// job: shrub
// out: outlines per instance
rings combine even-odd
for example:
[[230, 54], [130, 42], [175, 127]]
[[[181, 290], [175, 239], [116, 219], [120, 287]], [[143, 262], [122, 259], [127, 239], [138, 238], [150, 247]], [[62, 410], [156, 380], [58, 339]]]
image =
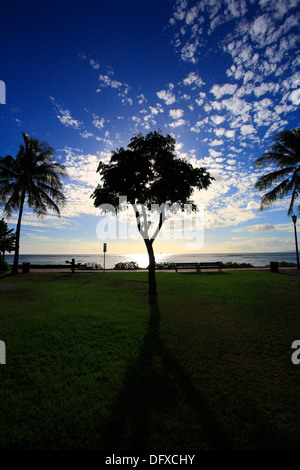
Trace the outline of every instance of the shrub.
[[5, 261], [1, 261], [0, 264], [0, 271], [5, 272], [7, 272], [11, 270], [11, 268], [9, 264]]
[[133, 261], [129, 261], [131, 262], [120, 262], [115, 265], [113, 269], [116, 270], [135, 270], [139, 269], [139, 267], [137, 263]]
[[225, 263], [221, 262], [222, 267], [225, 268], [252, 268], [255, 267], [251, 264], [249, 263], [245, 263], [227, 262]]
[[175, 263], [167, 262], [162, 262], [160, 263], [155, 263], [155, 268], [156, 270], [169, 269], [175, 269], [176, 265]]
[[279, 267], [296, 267], [297, 265], [296, 263], [290, 262], [282, 261], [280, 262], [279, 263]]
[[101, 265], [97, 263], [91, 262], [93, 263], [80, 264], [79, 262], [78, 269], [81, 270], [101, 270], [103, 269]]

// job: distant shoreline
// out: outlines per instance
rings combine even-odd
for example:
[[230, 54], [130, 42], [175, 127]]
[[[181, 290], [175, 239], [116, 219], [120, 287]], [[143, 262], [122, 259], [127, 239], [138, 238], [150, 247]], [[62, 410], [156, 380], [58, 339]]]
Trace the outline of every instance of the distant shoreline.
[[[178, 254], [168, 254], [156, 253], [155, 259], [158, 264], [183, 262], [221, 262], [225, 265], [227, 263], [238, 264], [251, 265], [254, 267], [261, 267], [270, 266], [270, 262], [275, 262], [296, 263], [296, 256], [294, 252], [290, 251], [288, 252], [257, 253], [221, 254], [186, 253]], [[19, 255], [19, 267], [21, 268], [23, 263], [29, 262], [32, 269], [71, 269], [71, 260], [75, 258], [75, 265], [81, 264], [91, 266], [96, 264], [100, 267], [104, 268], [104, 255], [100, 254], [82, 255], [74, 255], [70, 254], [62, 255]], [[105, 266], [106, 270], [114, 268], [116, 264], [126, 262], [134, 262], [142, 269], [147, 269], [148, 261], [147, 252], [137, 255], [127, 254], [129, 255], [115, 255], [108, 253], [106, 255]], [[6, 253], [5, 259], [9, 265], [13, 265], [13, 254]]]

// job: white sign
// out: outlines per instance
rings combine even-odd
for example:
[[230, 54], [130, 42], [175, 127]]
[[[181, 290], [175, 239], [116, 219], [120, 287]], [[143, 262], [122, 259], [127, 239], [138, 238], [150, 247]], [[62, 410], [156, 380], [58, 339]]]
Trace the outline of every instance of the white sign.
[[0, 364], [6, 364], [6, 346], [4, 342], [0, 340]]

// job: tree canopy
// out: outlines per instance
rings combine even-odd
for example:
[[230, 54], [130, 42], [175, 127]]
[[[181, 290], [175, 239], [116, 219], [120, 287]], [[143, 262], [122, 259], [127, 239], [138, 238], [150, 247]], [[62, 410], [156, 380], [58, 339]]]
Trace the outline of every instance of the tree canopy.
[[0, 202], [4, 203], [4, 212], [9, 218], [14, 210], [18, 210], [19, 212], [16, 234], [16, 245], [13, 272], [16, 275], [18, 267], [19, 245], [21, 222], [23, 212], [24, 204], [27, 203], [28, 207], [34, 211], [38, 217], [46, 214], [49, 209], [60, 215], [60, 207], [65, 201], [65, 197], [62, 191], [62, 183], [60, 177], [67, 175], [64, 166], [54, 161], [53, 156], [54, 151], [46, 142], [42, 142], [22, 132], [24, 144], [21, 144], [19, 151], [15, 158], [9, 155], [5, 157], [0, 157]]
[[[260, 210], [273, 204], [279, 199], [289, 195], [291, 196], [290, 203], [288, 210], [288, 215], [293, 215], [294, 205], [300, 194], [300, 129], [296, 128], [291, 130], [285, 130], [275, 135], [273, 144], [268, 151], [264, 153], [261, 157], [256, 160], [256, 167], [259, 168], [272, 165], [276, 167], [274, 170], [260, 177], [254, 186], [259, 190], [265, 190], [272, 187], [270, 191], [263, 195], [261, 199]], [[298, 212], [300, 216], [300, 205], [298, 205]]]
[[3, 255], [3, 259], [4, 261], [6, 251], [9, 252], [9, 253], [15, 249], [15, 244], [16, 236], [13, 229], [8, 229], [8, 226], [4, 219], [0, 219], [0, 262]]
[[154, 204], [178, 204], [182, 206], [186, 204], [193, 204], [191, 197], [195, 188], [200, 190], [208, 187], [213, 179], [205, 168], [194, 168], [191, 164], [175, 155], [175, 140], [171, 135], [164, 136], [159, 132], [154, 131], [146, 135], [138, 134], [132, 138], [127, 150], [121, 148], [112, 154], [109, 164], [100, 162], [97, 170], [101, 177], [101, 182], [92, 194], [96, 208], [105, 203], [112, 204], [117, 211], [119, 204], [119, 195], [127, 196], [127, 200], [132, 204], [142, 204], [149, 209]]
[[207, 189], [214, 178], [204, 168], [198, 167], [194, 168], [189, 162], [176, 156], [175, 151], [176, 140], [170, 135], [163, 136], [160, 131], [149, 132], [146, 136], [139, 134], [132, 138], [127, 149], [121, 148], [112, 153], [110, 161], [107, 165], [100, 161], [97, 171], [100, 176], [100, 182], [91, 196], [94, 200], [94, 205], [99, 208], [109, 204], [117, 211], [121, 209], [119, 205], [121, 196], [125, 196], [134, 209], [138, 229], [144, 240], [147, 248], [149, 259], [149, 292], [156, 293], [155, 276], [155, 259], [152, 245], [165, 219], [164, 209], [160, 208], [160, 217], [158, 226], [151, 238], [148, 234], [148, 222], [145, 209], [152, 209], [154, 204], [160, 207], [165, 204], [176, 205], [177, 210], [189, 204], [193, 211], [197, 208], [191, 198], [195, 189]]

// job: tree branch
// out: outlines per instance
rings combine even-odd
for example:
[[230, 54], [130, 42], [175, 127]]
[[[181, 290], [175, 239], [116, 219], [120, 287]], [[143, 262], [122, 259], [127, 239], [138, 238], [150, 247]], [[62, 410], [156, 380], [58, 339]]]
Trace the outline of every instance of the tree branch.
[[[143, 215], [144, 219], [144, 229], [142, 226], [141, 220], [141, 216], [136, 204], [135, 203], [131, 203], [134, 210], [137, 223], [137, 227], [141, 235], [144, 240], [150, 238], [148, 237], [147, 218], [145, 213], [145, 209], [143, 205], [142, 206]], [[146, 231], [145, 229], [146, 227]]]
[[167, 217], [166, 218], [165, 209], [165, 204], [162, 204], [163, 207], [160, 213], [159, 222], [157, 227], [156, 230], [151, 238], [152, 243], [153, 243], [157, 236], [163, 224]]

